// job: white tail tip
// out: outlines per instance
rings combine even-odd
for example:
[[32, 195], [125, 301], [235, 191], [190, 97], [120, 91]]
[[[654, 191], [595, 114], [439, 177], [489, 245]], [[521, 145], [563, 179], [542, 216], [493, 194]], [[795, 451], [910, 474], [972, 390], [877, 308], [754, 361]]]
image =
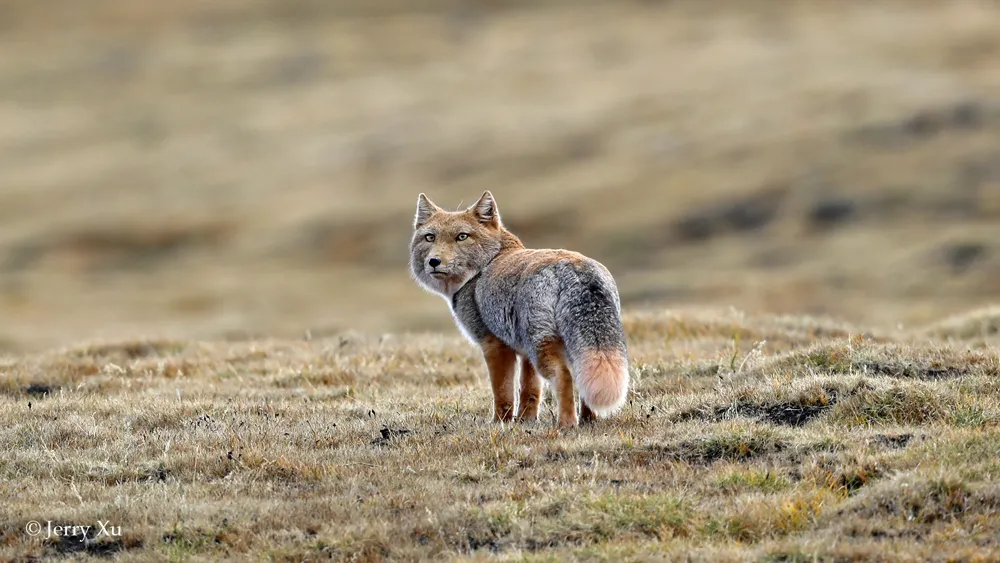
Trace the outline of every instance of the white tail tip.
[[610, 351], [585, 351], [577, 363], [576, 378], [582, 400], [599, 416], [604, 417], [615, 413], [625, 404], [629, 382], [628, 360], [619, 350]]

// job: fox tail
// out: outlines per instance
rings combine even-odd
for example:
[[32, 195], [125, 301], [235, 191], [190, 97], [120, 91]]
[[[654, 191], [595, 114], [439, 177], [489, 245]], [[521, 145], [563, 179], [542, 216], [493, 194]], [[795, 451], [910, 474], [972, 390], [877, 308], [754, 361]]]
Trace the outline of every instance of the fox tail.
[[622, 407], [625, 401], [629, 384], [629, 369], [627, 356], [624, 351], [617, 349], [601, 350], [589, 349], [581, 351], [574, 363], [573, 370], [582, 400], [598, 415], [602, 417], [612, 415]]

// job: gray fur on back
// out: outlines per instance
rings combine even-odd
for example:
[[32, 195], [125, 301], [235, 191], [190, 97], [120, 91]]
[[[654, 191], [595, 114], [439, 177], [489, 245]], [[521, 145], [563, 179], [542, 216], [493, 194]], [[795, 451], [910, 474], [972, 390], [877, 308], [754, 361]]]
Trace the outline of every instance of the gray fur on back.
[[595, 260], [585, 259], [580, 262], [566, 260], [547, 263], [532, 272], [519, 275], [491, 275], [492, 264], [458, 291], [452, 299], [453, 312], [469, 336], [480, 341], [492, 334], [537, 365], [537, 351], [544, 342], [556, 339], [562, 340], [570, 363], [574, 363], [583, 350], [618, 351], [627, 355], [626, 342], [620, 316], [620, 302], [616, 285], [609, 272]]

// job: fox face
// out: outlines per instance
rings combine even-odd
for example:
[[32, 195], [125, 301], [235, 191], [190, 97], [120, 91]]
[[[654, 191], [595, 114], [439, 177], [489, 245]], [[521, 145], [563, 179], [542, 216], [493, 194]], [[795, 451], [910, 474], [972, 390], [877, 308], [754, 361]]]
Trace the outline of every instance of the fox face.
[[493, 260], [502, 248], [505, 231], [501, 223], [495, 200], [490, 192], [485, 192], [478, 202], [465, 210], [452, 212], [446, 211], [437, 206], [423, 194], [419, 195], [410, 252], [410, 269], [415, 280], [425, 289], [449, 298]]

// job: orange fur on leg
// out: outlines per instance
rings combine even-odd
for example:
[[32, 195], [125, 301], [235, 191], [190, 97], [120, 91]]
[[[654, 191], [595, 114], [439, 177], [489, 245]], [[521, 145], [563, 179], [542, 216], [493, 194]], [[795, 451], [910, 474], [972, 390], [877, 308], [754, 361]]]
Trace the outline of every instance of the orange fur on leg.
[[557, 405], [557, 425], [561, 428], [569, 428], [578, 426], [578, 418], [575, 404], [573, 378], [571, 373], [567, 366], [562, 341], [550, 340], [543, 344], [537, 352], [538, 362], [538, 371], [552, 383]]
[[514, 415], [514, 386], [515, 380], [516, 354], [512, 349], [495, 337], [489, 337], [482, 344], [482, 348], [489, 373], [494, 396], [494, 422], [506, 422], [512, 420]]

